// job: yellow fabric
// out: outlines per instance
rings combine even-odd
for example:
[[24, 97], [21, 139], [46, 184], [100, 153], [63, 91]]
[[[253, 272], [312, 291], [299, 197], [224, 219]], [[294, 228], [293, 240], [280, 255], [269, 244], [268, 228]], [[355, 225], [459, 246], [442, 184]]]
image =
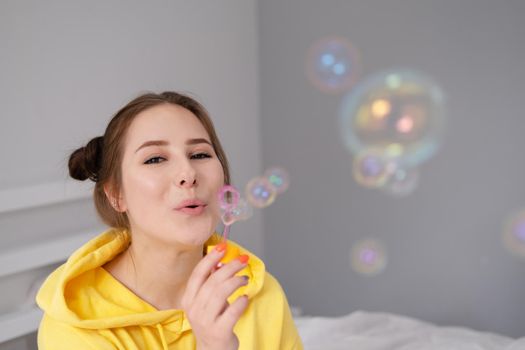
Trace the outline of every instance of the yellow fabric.
[[[101, 267], [129, 246], [130, 236], [126, 231], [112, 229], [91, 240], [71, 255], [67, 262], [54, 271], [42, 286], [36, 298], [37, 304], [45, 312], [38, 331], [38, 345], [41, 350], [124, 349], [128, 350], [151, 349], [196, 349], [196, 341], [189, 322], [182, 310], [158, 310], [137, 296]], [[271, 350], [304, 349], [293, 321], [285, 294], [276, 279], [265, 270], [264, 263], [257, 257], [232, 241], [228, 241], [228, 247], [239, 249], [240, 253], [250, 255], [248, 267], [239, 272], [250, 276], [249, 283], [232, 297], [245, 294], [251, 299], [249, 305], [233, 330], [239, 339], [240, 350]], [[206, 245], [218, 244], [220, 237], [214, 234]]]

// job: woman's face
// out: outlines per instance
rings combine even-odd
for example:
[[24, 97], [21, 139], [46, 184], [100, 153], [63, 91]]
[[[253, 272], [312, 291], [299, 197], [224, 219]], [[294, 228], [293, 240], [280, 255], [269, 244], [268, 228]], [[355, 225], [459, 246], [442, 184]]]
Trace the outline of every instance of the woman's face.
[[224, 181], [223, 168], [213, 149], [208, 133], [194, 114], [185, 108], [171, 104], [162, 104], [146, 110], [138, 114], [128, 129], [125, 140], [122, 167], [122, 190], [119, 204], [120, 209], [127, 212], [133, 234], [143, 234], [169, 244], [174, 243], [186, 246], [202, 245], [212, 234], [219, 220], [220, 212], [217, 194]]

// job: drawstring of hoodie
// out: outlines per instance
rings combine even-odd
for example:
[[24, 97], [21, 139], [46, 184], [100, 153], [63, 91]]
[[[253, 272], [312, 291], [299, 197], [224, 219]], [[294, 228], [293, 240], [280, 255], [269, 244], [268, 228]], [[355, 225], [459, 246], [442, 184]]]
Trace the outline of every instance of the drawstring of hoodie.
[[168, 350], [168, 348], [164, 334], [162, 325], [159, 322], [156, 326], [157, 329], [159, 333], [159, 335], [161, 339], [163, 347], [163, 350]]

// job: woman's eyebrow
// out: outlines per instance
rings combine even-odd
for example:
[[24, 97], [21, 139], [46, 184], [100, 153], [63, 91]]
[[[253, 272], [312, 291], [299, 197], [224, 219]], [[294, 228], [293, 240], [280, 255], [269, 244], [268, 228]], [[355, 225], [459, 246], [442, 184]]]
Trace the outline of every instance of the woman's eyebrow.
[[195, 138], [193, 139], [189, 139], [186, 141], [186, 145], [193, 145], [202, 143], [206, 143], [212, 146], [210, 142], [207, 140], [203, 138]]
[[150, 140], [152, 141], [148, 141], [144, 142], [140, 147], [139, 146], [135, 152], [136, 153], [141, 149], [145, 147], [152, 146], [164, 146], [169, 145], [169, 142], [164, 140]]
[[[140, 147], [139, 146], [135, 152], [136, 153], [141, 149], [146, 147], [153, 146], [164, 146], [169, 145], [169, 142], [164, 140], [152, 140], [144, 142]], [[207, 140], [203, 138], [192, 138], [194, 139], [189, 139], [184, 143], [187, 145], [193, 145], [203, 143], [210, 144], [208, 145], [212, 146], [210, 142]]]

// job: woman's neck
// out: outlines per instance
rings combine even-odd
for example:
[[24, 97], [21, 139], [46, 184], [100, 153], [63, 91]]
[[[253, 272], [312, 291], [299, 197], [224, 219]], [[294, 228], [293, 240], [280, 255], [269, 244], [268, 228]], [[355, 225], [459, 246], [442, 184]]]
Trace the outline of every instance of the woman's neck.
[[103, 267], [135, 294], [159, 310], [172, 309], [180, 309], [180, 302], [186, 288], [187, 282], [196, 264], [202, 259], [203, 253], [202, 247], [191, 249], [179, 249], [175, 247], [134, 236], [132, 244], [116, 258]]

